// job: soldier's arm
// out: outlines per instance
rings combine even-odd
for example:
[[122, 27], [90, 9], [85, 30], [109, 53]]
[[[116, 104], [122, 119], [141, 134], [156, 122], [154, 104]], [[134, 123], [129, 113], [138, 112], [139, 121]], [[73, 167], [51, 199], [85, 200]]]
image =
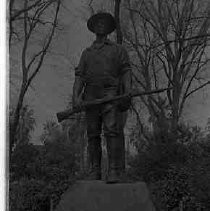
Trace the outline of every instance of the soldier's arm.
[[73, 87], [73, 96], [72, 101], [73, 107], [75, 107], [79, 100], [80, 100], [82, 92], [84, 85], [82, 80], [81, 77], [76, 76], [75, 79]]
[[82, 56], [81, 56], [79, 64], [77, 68], [75, 68], [75, 79], [73, 87], [73, 94], [72, 101], [73, 107], [77, 106], [80, 103], [81, 99], [82, 92], [84, 87], [84, 82], [83, 78], [85, 69], [85, 52], [83, 52]]

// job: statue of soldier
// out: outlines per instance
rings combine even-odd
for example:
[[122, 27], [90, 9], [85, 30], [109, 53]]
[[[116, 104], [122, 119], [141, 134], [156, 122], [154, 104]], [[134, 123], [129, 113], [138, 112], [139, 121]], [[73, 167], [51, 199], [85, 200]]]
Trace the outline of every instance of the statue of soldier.
[[[79, 64], [75, 71], [75, 80], [73, 88], [73, 100], [72, 98], [73, 107], [79, 106], [82, 100], [87, 101], [98, 99], [101, 99], [108, 96], [115, 96], [121, 94], [129, 93], [131, 88], [130, 77], [130, 69], [129, 58], [127, 52], [123, 46], [113, 42], [106, 37], [115, 30], [116, 26], [115, 19], [110, 13], [101, 12], [90, 17], [87, 23], [88, 29], [96, 35], [96, 38], [92, 45], [83, 51], [80, 60]], [[107, 183], [116, 183], [121, 181], [120, 179], [124, 169], [122, 161], [124, 156], [122, 152], [124, 146], [122, 136], [120, 139], [120, 129], [118, 118], [119, 113], [128, 110], [130, 106], [130, 99], [125, 99], [122, 101], [115, 101], [108, 103], [94, 106], [90, 108], [86, 109], [87, 132], [88, 140], [88, 151], [91, 165], [89, 178], [93, 180], [101, 180], [101, 158], [102, 154], [101, 141], [101, 133], [103, 128], [105, 138], [106, 138], [108, 158], [108, 166]]]

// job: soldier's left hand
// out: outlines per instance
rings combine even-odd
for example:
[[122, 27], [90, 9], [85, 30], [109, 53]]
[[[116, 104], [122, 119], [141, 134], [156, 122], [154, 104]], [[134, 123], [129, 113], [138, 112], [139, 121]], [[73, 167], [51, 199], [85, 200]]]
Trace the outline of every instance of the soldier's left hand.
[[126, 97], [122, 99], [119, 101], [118, 107], [120, 111], [120, 112], [124, 112], [128, 110], [130, 108], [131, 104], [131, 97]]

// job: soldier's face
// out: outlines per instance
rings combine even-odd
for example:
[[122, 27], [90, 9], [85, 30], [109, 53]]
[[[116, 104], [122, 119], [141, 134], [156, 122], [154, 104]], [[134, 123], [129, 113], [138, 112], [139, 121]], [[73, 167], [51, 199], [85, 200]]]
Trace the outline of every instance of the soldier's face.
[[95, 33], [99, 35], [106, 35], [106, 24], [105, 20], [102, 19], [98, 21], [95, 27]]

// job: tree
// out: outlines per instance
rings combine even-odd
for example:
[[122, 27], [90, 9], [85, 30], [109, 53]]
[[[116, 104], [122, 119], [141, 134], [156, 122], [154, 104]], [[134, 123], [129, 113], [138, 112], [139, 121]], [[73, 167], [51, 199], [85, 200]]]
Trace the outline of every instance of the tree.
[[115, 5], [114, 12], [116, 23], [116, 39], [117, 43], [122, 44], [123, 42], [123, 36], [121, 28], [120, 18], [120, 14], [121, 0], [115, 0]]
[[[9, 39], [10, 53], [12, 47], [13, 41], [17, 40], [14, 35], [16, 35], [18, 39], [20, 45], [21, 53], [21, 67], [22, 73], [20, 90], [18, 96], [17, 105], [16, 103], [13, 119], [11, 123], [10, 132], [10, 154], [14, 144], [16, 143], [17, 139], [16, 135], [20, 117], [20, 112], [23, 106], [24, 98], [32, 82], [36, 76], [40, 71], [45, 58], [53, 38], [57, 25], [59, 9], [60, 9], [61, 0], [31, 0], [33, 1], [25, 0], [23, 2], [16, 0], [11, 0], [9, 9], [10, 17], [9, 21], [10, 27]], [[34, 38], [40, 30], [41, 32], [42, 42], [34, 42]]]
[[210, 133], [210, 116], [207, 121], [206, 127], [206, 131]]
[[87, 143], [86, 124], [84, 115], [82, 114], [78, 114], [80, 115], [75, 115], [74, 118], [68, 120], [64, 122], [63, 127], [63, 129], [67, 135], [69, 142], [73, 143], [75, 147], [75, 151], [77, 154], [78, 159], [80, 168], [80, 173], [85, 173], [86, 165], [87, 167], [88, 156], [86, 156], [87, 144]]
[[58, 143], [68, 145], [74, 149], [74, 152], [77, 158], [78, 166], [80, 166], [80, 171], [83, 173], [85, 170], [85, 164], [87, 159], [85, 156], [86, 147], [87, 143], [86, 132], [86, 125], [84, 120], [84, 116], [79, 114], [70, 119], [63, 121], [59, 126], [56, 122], [49, 120], [43, 125], [43, 133], [40, 138], [41, 140], [45, 145]]
[[36, 124], [34, 117], [33, 118], [34, 111], [31, 109], [26, 105], [21, 109], [20, 116], [19, 124], [17, 130], [17, 138], [18, 142], [29, 142], [30, 138], [31, 138], [30, 133], [31, 132], [34, 130], [35, 122]]
[[47, 120], [45, 124], [44, 122], [43, 128], [43, 132], [41, 136], [40, 135], [41, 142], [45, 144], [50, 143], [61, 140], [61, 139], [63, 140], [64, 139], [63, 132], [61, 128], [57, 123], [51, 120]]
[[171, 0], [152, 0], [146, 1], [126, 0], [126, 13], [129, 17], [123, 30], [127, 45], [130, 47], [133, 60], [133, 78], [136, 83], [138, 88], [148, 91], [155, 88], [157, 89], [163, 86], [173, 87], [173, 89], [169, 90], [166, 95], [162, 94], [150, 96], [141, 97], [142, 101], [148, 109], [154, 130], [158, 132], [162, 128], [171, 130], [176, 137], [179, 121], [182, 115], [185, 103], [191, 95], [198, 91], [210, 83], [210, 81], [206, 80], [205, 69], [209, 61], [207, 50], [209, 43], [210, 17], [210, 5], [208, 1], [185, 0], [179, 0], [175, 1]]
[[[26, 105], [24, 106], [23, 106], [20, 112], [20, 116], [19, 123], [17, 128], [16, 139], [17, 140], [14, 146], [13, 147], [17, 145], [22, 142], [23, 143], [29, 143], [30, 137], [31, 139], [31, 134], [30, 134], [34, 129], [36, 123], [33, 114], [34, 116], [34, 112], [33, 109], [29, 109], [31, 108], [27, 105]], [[13, 116], [13, 114], [14, 110], [11, 110], [9, 115], [10, 119], [10, 123], [12, 122], [11, 119]]]

